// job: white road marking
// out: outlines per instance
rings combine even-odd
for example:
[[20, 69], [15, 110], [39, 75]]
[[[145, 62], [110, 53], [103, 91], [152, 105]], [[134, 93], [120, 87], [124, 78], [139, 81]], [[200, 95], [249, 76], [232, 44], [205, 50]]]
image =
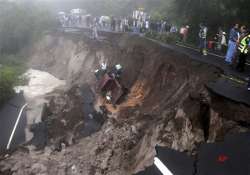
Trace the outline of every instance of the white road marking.
[[173, 175], [171, 171], [163, 164], [159, 158], [155, 157], [154, 159], [154, 163], [159, 170], [160, 170], [163, 175]]
[[10, 146], [11, 143], [16, 130], [17, 126], [22, 115], [23, 111], [28, 104], [26, 103], [21, 109], [18, 116], [13, 129], [10, 137], [7, 145], [6, 149], [9, 150]]

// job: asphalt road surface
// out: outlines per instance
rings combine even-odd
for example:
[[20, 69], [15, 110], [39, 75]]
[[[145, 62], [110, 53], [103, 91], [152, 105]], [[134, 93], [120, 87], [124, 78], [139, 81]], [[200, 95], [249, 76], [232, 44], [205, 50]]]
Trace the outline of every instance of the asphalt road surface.
[[231, 135], [226, 137], [224, 142], [221, 143], [207, 144], [202, 145], [200, 149], [197, 164], [197, 175], [250, 175], [250, 133], [244, 133], [240, 134]]
[[[165, 47], [167, 47], [172, 49], [178, 52], [185, 54], [191, 58], [191, 59], [208, 64], [212, 65], [222, 70], [223, 70], [223, 76], [213, 82], [209, 82], [207, 83], [207, 87], [213, 92], [219, 95], [227, 98], [233, 101], [245, 104], [246, 105], [250, 106], [250, 91], [247, 90], [247, 83], [246, 79], [250, 76], [250, 66], [246, 66], [246, 69], [244, 73], [242, 73], [238, 72], [224, 62], [224, 59], [221, 58], [213, 55], [203, 56], [198, 52], [194, 50], [183, 47], [176, 45], [177, 46], [164, 44], [160, 43]], [[153, 41], [156, 42], [158, 41]]]
[[[160, 147], [156, 146], [156, 151], [157, 155], [156, 156], [168, 169], [173, 175], [193, 175], [195, 171], [194, 164], [194, 159], [191, 157], [190, 157], [184, 153], [179, 152], [168, 148]], [[163, 173], [156, 165], [156, 164], [153, 165], [147, 168], [143, 171], [136, 174], [137, 175], [162, 175]], [[166, 171], [165, 173], [168, 175], [168, 174]]]
[[242, 84], [234, 82], [226, 78], [220, 77], [222, 78], [220, 78], [214, 82], [211, 82], [207, 84], [207, 87], [211, 90], [218, 95], [225, 97], [230, 100], [250, 106], [250, 91], [247, 90], [246, 85], [247, 84]]
[[[156, 147], [157, 156], [162, 162], [171, 172], [174, 175], [250, 175], [250, 133], [242, 133], [240, 134], [228, 135], [223, 142], [219, 143], [204, 143], [198, 151], [198, 157], [196, 158], [190, 157], [184, 153], [177, 152], [168, 148]], [[136, 174], [137, 175], [163, 175], [165, 171], [161, 171], [155, 164]]]
[[[26, 103], [22, 94], [17, 94], [3, 106], [0, 109], [0, 153], [2, 153], [6, 151], [7, 144], [16, 121], [21, 108]], [[10, 147], [11, 149], [14, 148], [25, 141], [25, 136], [26, 118], [26, 114], [25, 109], [21, 117], [15, 133], [11, 144]]]

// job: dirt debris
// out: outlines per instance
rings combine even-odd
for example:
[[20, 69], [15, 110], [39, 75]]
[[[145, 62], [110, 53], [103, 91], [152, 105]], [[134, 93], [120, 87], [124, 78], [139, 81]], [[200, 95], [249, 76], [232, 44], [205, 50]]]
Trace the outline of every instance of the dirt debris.
[[[37, 151], [32, 150], [26, 151], [16, 151], [9, 157], [0, 162], [0, 172], [6, 173], [10, 172], [15, 175], [22, 174], [61, 174], [112, 175], [128, 175], [142, 170], [153, 163], [155, 145], [167, 146], [179, 151], [184, 151], [191, 155], [195, 155], [198, 147], [201, 143], [221, 140], [226, 133], [243, 132], [249, 130], [246, 126], [241, 126], [239, 122], [249, 122], [247, 115], [250, 109], [243, 105], [234, 103], [216, 95], [206, 89], [206, 83], [217, 78], [219, 70], [211, 66], [193, 61], [186, 56], [177, 53], [137, 36], [121, 35], [115, 35], [104, 41], [92, 41], [82, 37], [72, 39], [71, 36], [48, 36], [39, 43], [31, 57], [31, 66], [45, 70], [59, 77], [66, 77], [68, 88], [66, 92], [56, 93], [50, 100], [46, 114], [42, 120], [49, 121], [48, 128], [49, 140], [59, 140], [66, 137], [67, 143], [64, 139], [59, 143], [64, 145], [59, 150], [55, 150], [55, 141], [48, 144], [45, 150]], [[104, 103], [101, 96], [96, 92], [94, 70], [99, 67], [101, 62], [106, 62], [110, 67], [118, 63], [125, 68], [120, 82], [130, 91], [124, 100], [115, 108], [111, 105]], [[94, 107], [101, 110], [103, 115], [106, 111], [108, 117], [100, 126], [98, 130], [84, 137], [80, 137], [82, 132], [77, 128], [84, 125], [87, 116], [91, 117]], [[94, 95], [93, 104], [88, 103], [93, 109], [86, 114], [83, 107], [88, 100], [81, 95], [80, 87], [86, 84]], [[80, 63], [75, 71], [73, 68], [76, 61]]]
[[[2, 171], [10, 169], [15, 174], [33, 174], [31, 173], [40, 174], [58, 174], [62, 173], [67, 174], [76, 174], [72, 170], [73, 165], [79, 174], [90, 174], [94, 171], [98, 174], [108, 174], [112, 171], [112, 174], [119, 174], [123, 171], [121, 169], [117, 169], [117, 167], [121, 167], [126, 168], [124, 163], [128, 161], [128, 152], [137, 142], [135, 141], [140, 138], [134, 133], [129, 125], [117, 128], [112, 127], [112, 121], [108, 121], [103, 128], [102, 131], [97, 133], [90, 137], [86, 138], [82, 140], [77, 144], [70, 147], [66, 147], [64, 151], [58, 152], [53, 152], [47, 156], [46, 151], [36, 152], [32, 151], [28, 153], [17, 151], [12, 155], [16, 159], [9, 158], [4, 161], [8, 164]], [[24, 159], [17, 164], [16, 165], [15, 161], [22, 159], [20, 158]], [[120, 157], [122, 157], [124, 161], [120, 162]], [[116, 160], [119, 158], [119, 161]], [[113, 144], [109, 144], [113, 142]]]

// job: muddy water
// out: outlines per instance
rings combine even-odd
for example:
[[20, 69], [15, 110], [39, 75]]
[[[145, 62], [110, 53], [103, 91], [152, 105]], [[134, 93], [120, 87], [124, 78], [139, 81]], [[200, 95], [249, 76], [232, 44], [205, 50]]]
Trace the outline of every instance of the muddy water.
[[[87, 84], [73, 89], [66, 93], [68, 98], [64, 98], [60, 99], [68, 104], [66, 105], [60, 106], [60, 104], [49, 103], [48, 105], [45, 105], [43, 112], [42, 122], [36, 124], [31, 128], [34, 135], [33, 139], [31, 140], [31, 144], [37, 146], [35, 147], [39, 149], [43, 149], [47, 144], [51, 144], [56, 146], [60, 150], [61, 143], [73, 143], [68, 139], [67, 135], [72, 135], [72, 139], [78, 139], [89, 136], [96, 132], [100, 130], [105, 120], [105, 115], [97, 112], [94, 108], [95, 96], [90, 87]], [[69, 104], [72, 107], [69, 112], [63, 111]], [[66, 125], [62, 125], [60, 121], [65, 120]], [[50, 139], [57, 140], [50, 142]], [[60, 94], [64, 97], [65, 97], [65, 94]], [[59, 113], [54, 113], [55, 111], [59, 111]], [[55, 109], [59, 107], [59, 110]]]
[[84, 123], [80, 131], [81, 136], [85, 137], [90, 135], [100, 130], [103, 123], [104, 123], [105, 119], [104, 115], [95, 111], [94, 106], [95, 97], [91, 89], [88, 85], [82, 85], [84, 86], [80, 87], [82, 97], [84, 102], [82, 108], [83, 106], [84, 119]]
[[45, 131], [46, 131], [46, 127], [42, 121], [41, 123], [41, 118], [43, 107], [46, 102], [45, 96], [53, 91], [58, 88], [62, 88], [66, 85], [64, 80], [60, 80], [55, 77], [47, 72], [31, 69], [29, 69], [23, 76], [24, 78], [28, 80], [28, 84], [24, 86], [21, 86], [15, 87], [16, 92], [23, 91], [25, 99], [28, 105], [27, 110], [27, 120], [25, 120], [26, 124], [24, 127], [25, 129], [25, 138], [26, 142], [30, 142], [38, 147], [44, 147], [47, 142], [46, 141], [47, 135]]

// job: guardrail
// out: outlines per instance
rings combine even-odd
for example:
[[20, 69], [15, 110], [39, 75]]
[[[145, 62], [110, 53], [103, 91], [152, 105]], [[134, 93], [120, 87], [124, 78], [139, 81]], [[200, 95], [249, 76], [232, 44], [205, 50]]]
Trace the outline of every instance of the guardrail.
[[19, 122], [22, 115], [23, 111], [25, 108], [25, 106], [26, 108], [28, 104], [26, 103], [27, 104], [23, 105], [20, 111], [16, 121], [13, 129], [10, 137], [6, 148], [8, 151], [10, 148], [10, 146], [14, 135]]

